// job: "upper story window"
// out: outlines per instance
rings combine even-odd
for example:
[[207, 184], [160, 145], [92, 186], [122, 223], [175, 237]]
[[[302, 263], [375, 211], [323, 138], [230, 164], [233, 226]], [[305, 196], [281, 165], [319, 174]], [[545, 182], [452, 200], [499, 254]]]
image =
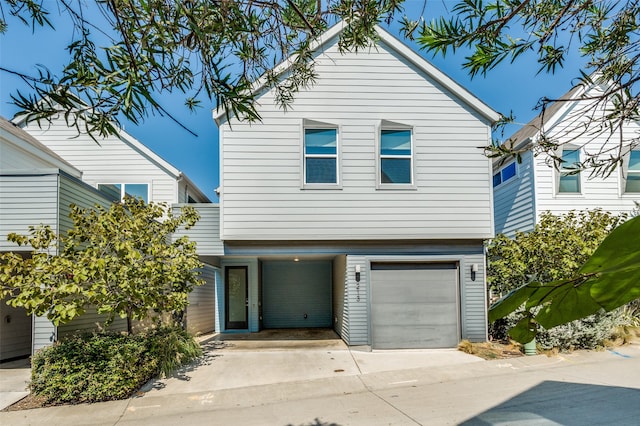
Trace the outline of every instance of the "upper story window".
[[316, 184], [330, 184], [334, 185], [338, 184], [338, 128], [321, 128], [305, 127], [304, 132], [304, 183], [313, 185]]
[[640, 193], [640, 150], [632, 150], [629, 154], [629, 158], [628, 163], [626, 180], [625, 187], [625, 192]]
[[508, 181], [516, 176], [516, 165], [515, 161], [503, 167], [498, 172], [493, 175], [493, 187], [497, 186]]
[[98, 184], [98, 190], [102, 191], [110, 196], [115, 200], [122, 200], [126, 197], [132, 197], [141, 198], [145, 203], [149, 202], [149, 184], [131, 183], [126, 183], [124, 184]]
[[413, 185], [413, 161], [412, 130], [407, 128], [403, 129], [393, 129], [382, 127], [380, 132], [379, 153], [379, 182], [382, 186], [402, 184], [409, 185]]
[[562, 152], [562, 162], [560, 166], [558, 192], [561, 193], [581, 193], [580, 175], [577, 171], [580, 166], [580, 150], [575, 148], [565, 147]]

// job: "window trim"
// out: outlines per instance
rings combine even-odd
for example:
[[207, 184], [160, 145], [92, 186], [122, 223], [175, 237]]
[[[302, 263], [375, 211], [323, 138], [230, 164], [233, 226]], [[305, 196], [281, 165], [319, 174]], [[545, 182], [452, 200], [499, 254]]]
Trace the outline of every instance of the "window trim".
[[635, 149], [629, 149], [623, 158], [626, 160], [623, 168], [621, 180], [621, 195], [625, 196], [634, 197], [638, 197], [640, 191], [632, 192], [634, 191], [627, 191], [627, 183], [628, 177], [630, 173], [634, 175], [640, 176], [640, 170], [629, 171], [629, 165], [631, 158], [631, 152], [638, 152], [640, 156], [640, 147], [636, 147]]
[[[492, 187], [495, 188], [501, 187], [515, 180], [519, 177], [520, 169], [517, 164], [518, 161], [512, 160], [500, 167], [497, 171], [492, 174]], [[503, 171], [510, 166], [514, 164], [515, 171], [512, 176], [505, 180], [502, 176]], [[501, 181], [496, 185], [494, 185], [494, 178], [499, 174]]]
[[[382, 120], [375, 126], [375, 148], [376, 170], [376, 189], [381, 190], [417, 190], [416, 182], [415, 161], [415, 126]], [[383, 183], [381, 165], [383, 158], [400, 158], [407, 159], [406, 155], [399, 156], [389, 155], [382, 155], [381, 151], [382, 135], [382, 130], [406, 130], [410, 131], [411, 143], [411, 152], [409, 156], [410, 164], [410, 171], [411, 183]]]
[[[320, 121], [305, 119], [301, 123], [300, 140], [300, 189], [312, 189], [316, 190], [329, 189], [342, 189], [342, 160], [341, 125]], [[307, 129], [334, 129], [336, 132], [336, 153], [330, 155], [322, 154], [310, 154], [308, 158], [333, 158], [335, 155], [336, 167], [336, 183], [306, 183], [306, 159], [307, 159], [305, 138]]]
[[[560, 186], [562, 174], [566, 170], [563, 166], [563, 163], [561, 163], [555, 173], [556, 178], [555, 185], [555, 191], [556, 196], [565, 197], [574, 197], [583, 195], [583, 188], [582, 173], [580, 172], [577, 173], [578, 179], [578, 191], [574, 192], [560, 192]], [[578, 151], [578, 161], [581, 161], [582, 154], [581, 149], [582, 148], [571, 145], [567, 145], [560, 147], [560, 158], [562, 158], [565, 150], [568, 151]]]
[[125, 190], [126, 185], [147, 185], [147, 196], [145, 202], [147, 204], [151, 202], [151, 183], [147, 182], [100, 182], [96, 184], [96, 189], [101, 192], [105, 193], [100, 190], [99, 185], [121, 185], [120, 192], [120, 199], [116, 201], [122, 202], [126, 193]]

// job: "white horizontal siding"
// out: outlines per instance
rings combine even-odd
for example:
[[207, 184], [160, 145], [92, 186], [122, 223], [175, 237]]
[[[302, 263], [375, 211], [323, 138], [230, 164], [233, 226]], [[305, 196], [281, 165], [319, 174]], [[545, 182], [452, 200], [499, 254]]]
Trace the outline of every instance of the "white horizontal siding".
[[106, 138], [100, 138], [96, 141], [84, 133], [78, 136], [76, 129], [67, 126], [63, 118], [55, 120], [51, 125], [40, 129], [36, 123], [27, 124], [24, 129], [41, 142], [82, 172], [82, 180], [94, 187], [101, 183], [147, 183], [150, 187], [150, 201], [172, 203], [178, 202], [178, 191], [176, 177], [171, 175], [134, 148], [116, 136], [110, 136]]
[[[491, 236], [491, 217], [492, 213], [489, 161], [478, 147], [488, 144], [488, 126], [470, 108], [382, 43], [377, 51], [340, 55], [334, 44], [320, 54], [316, 68], [319, 78], [314, 86], [297, 94], [293, 107], [285, 113], [273, 105], [272, 93], [262, 95], [258, 109], [263, 122], [251, 124], [234, 121], [222, 126], [222, 188], [223, 220], [222, 239], [227, 240], [327, 239], [338, 240], [344, 239], [485, 238]], [[303, 118], [339, 125], [342, 188], [325, 190], [301, 189], [301, 139]], [[416, 190], [376, 190], [376, 136], [381, 119], [413, 126]]]
[[[580, 174], [581, 182], [581, 194], [557, 193], [558, 173], [549, 163], [547, 155], [543, 154], [535, 158], [536, 192], [536, 207], [537, 215], [544, 211], [550, 211], [555, 214], [563, 214], [573, 210], [579, 210], [599, 208], [617, 214], [631, 211], [635, 206], [634, 201], [640, 201], [640, 194], [624, 194], [623, 167], [616, 170], [607, 177], [591, 176], [588, 170]], [[612, 135], [606, 127], [602, 132], [596, 133], [593, 125], [585, 132], [586, 127], [592, 117], [604, 116], [605, 110], [594, 111], [590, 109], [591, 101], [586, 100], [573, 103], [568, 106], [553, 119], [558, 122], [547, 130], [548, 136], [562, 144], [569, 144], [574, 147], [580, 147], [592, 154], [602, 152], [602, 157], [607, 158], [611, 155], [617, 155], [620, 142], [620, 134], [617, 129]], [[636, 139], [640, 136], [640, 125], [636, 123], [625, 123], [622, 136], [625, 140]], [[598, 95], [601, 88], [595, 87], [588, 95]], [[581, 153], [581, 160], [585, 160], [584, 153]]]
[[192, 333], [197, 334], [201, 334], [214, 331], [215, 327], [215, 312], [216, 268], [206, 264], [202, 269], [200, 278], [204, 279], [206, 284], [196, 287], [189, 295], [189, 304], [186, 311], [186, 315], [187, 329]]
[[[215, 256], [224, 254], [224, 247], [220, 237], [220, 210], [217, 204], [204, 203], [200, 204], [189, 204], [187, 205], [196, 208], [200, 216], [200, 220], [191, 228], [187, 230], [181, 228], [173, 235], [174, 239], [184, 235], [188, 236], [191, 241], [195, 241], [197, 245], [197, 253], [202, 256]], [[175, 214], [179, 214], [179, 210], [184, 205], [172, 205]]]
[[640, 194], [623, 194], [624, 182], [618, 170], [605, 178], [597, 176], [590, 177], [588, 171], [581, 173], [581, 194], [557, 193], [558, 177], [558, 172], [551, 166], [545, 163], [543, 155], [535, 160], [536, 188], [536, 215], [548, 210], [557, 215], [564, 214], [572, 210], [580, 210], [600, 208], [615, 214], [631, 212], [635, 207], [634, 201], [640, 201]]
[[27, 235], [29, 226], [42, 224], [51, 226], [54, 232], [58, 232], [58, 174], [53, 172], [39, 175], [0, 175], [0, 251], [14, 251], [18, 250], [31, 251], [30, 247], [20, 247], [7, 241], [7, 235], [12, 232]]
[[33, 319], [33, 352], [34, 352], [44, 347], [49, 346], [55, 342], [57, 337], [57, 330], [53, 323], [44, 316], [35, 316]]
[[103, 195], [94, 188], [78, 180], [61, 173], [60, 180], [60, 232], [64, 233], [73, 227], [73, 222], [69, 216], [71, 211], [71, 203], [83, 209], [89, 209], [97, 205], [108, 208], [111, 202]]
[[[369, 329], [370, 315], [368, 295], [369, 281], [368, 263], [366, 256], [360, 255], [348, 255], [346, 258], [346, 289], [344, 297], [344, 317], [343, 330], [344, 330], [342, 338], [350, 345], [370, 345]], [[355, 278], [355, 269], [358, 264], [361, 270], [361, 275], [359, 285]]]
[[58, 325], [57, 339], [62, 339], [73, 334], [83, 333], [101, 330], [113, 332], [127, 332], [127, 323], [126, 319], [116, 316], [112, 323], [108, 326], [105, 326], [105, 322], [109, 317], [105, 314], [98, 314], [94, 307], [90, 307], [84, 314], [69, 322], [69, 323]]
[[[487, 340], [488, 332], [487, 326], [488, 322], [487, 313], [486, 284], [486, 278], [485, 257], [481, 249], [477, 254], [464, 255], [460, 263], [461, 271], [461, 303], [461, 338], [481, 342]], [[472, 277], [471, 266], [475, 264], [478, 265], [478, 272]]]
[[535, 222], [534, 179], [534, 174], [533, 165], [534, 159], [532, 153], [529, 151], [522, 155], [522, 162], [516, 164], [517, 170], [517, 175], [509, 181], [494, 188], [494, 204], [495, 226], [496, 234], [503, 233], [511, 237], [517, 231], [528, 231], [533, 229]]

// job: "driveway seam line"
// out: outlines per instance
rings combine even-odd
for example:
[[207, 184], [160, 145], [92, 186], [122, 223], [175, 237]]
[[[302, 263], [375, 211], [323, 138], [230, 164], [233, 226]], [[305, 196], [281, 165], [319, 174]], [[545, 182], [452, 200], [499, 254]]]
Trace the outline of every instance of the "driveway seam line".
[[368, 392], [370, 393], [390, 407], [416, 424], [422, 426], [422, 424], [414, 418], [403, 411], [377, 393], [366, 384], [362, 379], [360, 375], [357, 375], [358, 378]]

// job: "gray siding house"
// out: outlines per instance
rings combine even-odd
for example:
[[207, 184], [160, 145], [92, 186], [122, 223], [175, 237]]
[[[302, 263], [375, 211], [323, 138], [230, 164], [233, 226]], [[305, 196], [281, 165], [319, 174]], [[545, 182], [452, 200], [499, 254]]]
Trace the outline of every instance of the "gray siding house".
[[[517, 230], [525, 232], [533, 229], [541, 213], [547, 211], [559, 215], [570, 211], [600, 208], [615, 214], [627, 213], [634, 209], [636, 201], [640, 201], [640, 149], [628, 145], [622, 147], [624, 165], [606, 177], [590, 176], [588, 172], [567, 175], [566, 170], [554, 168], [550, 156], [543, 153], [536, 156], [530, 149], [523, 153], [521, 162], [511, 160], [506, 162], [494, 161], [493, 170], [495, 232], [513, 236]], [[557, 138], [562, 145], [555, 154], [565, 160], [568, 165], [576, 161], [584, 161], [586, 152], [603, 152], [606, 157], [610, 148], [616, 153], [620, 142], [619, 133], [612, 135], [608, 129], [597, 132], [587, 126], [589, 117], [598, 116], [605, 112], [591, 110], [592, 103], [589, 99], [606, 89], [595, 83], [592, 87], [577, 86], [563, 96], [564, 101], [557, 102], [550, 106], [544, 114], [535, 118], [506, 140], [517, 149], [526, 148], [539, 139], [542, 129], [551, 138]], [[622, 130], [625, 139], [639, 138], [640, 134], [640, 123], [626, 123]]]
[[220, 237], [225, 245], [216, 295], [216, 332], [250, 331], [273, 328], [331, 327], [349, 344], [378, 348], [428, 348], [453, 347], [462, 339], [485, 341], [487, 334], [485, 269], [483, 240], [493, 237], [493, 207], [490, 162], [477, 147], [490, 143], [490, 125], [499, 118], [497, 113], [381, 28], [376, 28], [380, 39], [375, 46], [355, 53], [339, 53], [337, 43], [341, 27], [337, 25], [322, 35], [315, 49], [317, 83], [299, 92], [291, 108], [284, 112], [274, 104], [273, 91], [259, 91], [258, 111], [263, 121], [251, 124], [220, 112], [213, 115], [220, 128], [221, 173], [220, 200]]

